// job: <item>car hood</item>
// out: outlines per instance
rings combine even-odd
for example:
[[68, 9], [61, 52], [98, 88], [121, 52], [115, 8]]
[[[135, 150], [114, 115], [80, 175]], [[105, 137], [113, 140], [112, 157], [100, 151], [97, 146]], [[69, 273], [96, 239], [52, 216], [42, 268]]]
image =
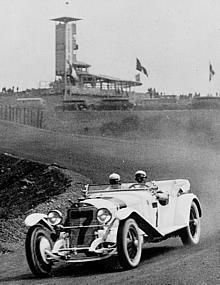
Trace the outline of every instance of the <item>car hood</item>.
[[91, 204], [98, 208], [106, 208], [111, 209], [113, 208], [117, 210], [128, 207], [137, 208], [144, 202], [142, 201], [151, 201], [153, 196], [151, 192], [145, 191], [121, 191], [117, 192], [99, 193], [98, 193], [90, 195], [90, 198], [85, 200], [84, 202]]

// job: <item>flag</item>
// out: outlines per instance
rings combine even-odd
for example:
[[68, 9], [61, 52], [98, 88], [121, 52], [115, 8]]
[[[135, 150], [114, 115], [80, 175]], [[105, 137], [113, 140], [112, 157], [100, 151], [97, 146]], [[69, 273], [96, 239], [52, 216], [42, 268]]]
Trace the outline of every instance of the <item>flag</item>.
[[135, 76], [135, 80], [138, 82], [140, 82], [140, 74], [136, 74]]
[[209, 80], [210, 82], [212, 78], [215, 74], [215, 73], [211, 64], [210, 62], [209, 64]]
[[72, 69], [72, 76], [75, 80], [79, 80], [78, 76], [74, 67]]
[[69, 60], [67, 60], [68, 67], [67, 71], [67, 75], [72, 75], [72, 66]]
[[142, 71], [142, 67], [140, 62], [138, 58], [136, 58], [136, 70], [141, 71]]
[[78, 80], [78, 77], [75, 69], [72, 64], [71, 64], [69, 60], [67, 60], [67, 62], [69, 66], [68, 71], [67, 69], [67, 73], [70, 77], [71, 76], [76, 80]]
[[148, 74], [147, 71], [145, 67], [142, 67], [142, 71], [148, 78]]
[[137, 70], [144, 73], [148, 78], [148, 74], [146, 68], [142, 66], [140, 61], [137, 57], [136, 60], [136, 70]]

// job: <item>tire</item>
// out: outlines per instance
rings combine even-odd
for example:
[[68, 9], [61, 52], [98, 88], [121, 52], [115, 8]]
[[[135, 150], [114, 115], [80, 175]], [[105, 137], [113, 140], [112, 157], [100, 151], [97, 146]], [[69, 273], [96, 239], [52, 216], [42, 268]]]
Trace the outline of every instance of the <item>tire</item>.
[[194, 203], [196, 202], [192, 202], [190, 210], [189, 219], [189, 225], [181, 231], [180, 236], [181, 239], [184, 245], [195, 245], [199, 243], [200, 238], [201, 226], [199, 212], [196, 204]]
[[25, 245], [26, 257], [29, 267], [33, 274], [37, 277], [48, 277], [51, 271], [52, 265], [52, 263], [48, 261], [47, 262], [45, 250], [46, 249], [52, 250], [52, 241], [50, 237], [49, 232], [43, 227], [39, 225], [29, 228], [26, 238]]
[[130, 218], [120, 222], [118, 230], [117, 239], [117, 246], [118, 256], [119, 262], [123, 269], [131, 269], [137, 267], [139, 263], [141, 258], [142, 248], [142, 238], [139, 232], [140, 231], [137, 224], [134, 219]]

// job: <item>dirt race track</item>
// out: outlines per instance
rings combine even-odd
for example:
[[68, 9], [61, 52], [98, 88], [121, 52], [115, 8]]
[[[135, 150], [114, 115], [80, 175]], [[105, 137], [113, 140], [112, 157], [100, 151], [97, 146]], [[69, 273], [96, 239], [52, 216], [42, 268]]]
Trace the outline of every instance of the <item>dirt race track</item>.
[[120, 173], [123, 180], [133, 180], [133, 173], [139, 168], [147, 169], [150, 179], [154, 180], [180, 178], [190, 178], [192, 191], [199, 196], [203, 208], [202, 231], [201, 243], [193, 248], [183, 247], [179, 239], [171, 239], [157, 245], [153, 244], [143, 250], [142, 261], [139, 267], [130, 271], [121, 271], [117, 268], [113, 270], [98, 264], [75, 266], [70, 265], [54, 270], [52, 278], [44, 279], [34, 279], [29, 270], [24, 257], [24, 252], [22, 248], [14, 253], [2, 255], [0, 261], [0, 284], [7, 284], [199, 284], [203, 285], [210, 284], [220, 284], [220, 241], [219, 236], [220, 193], [219, 189], [220, 179], [219, 173], [220, 167], [220, 149], [214, 149], [210, 146], [200, 147], [193, 145], [188, 141], [172, 141], [160, 139], [146, 141], [136, 140], [130, 141], [92, 137], [59, 134], [17, 125], [5, 122], [0, 122], [0, 150], [9, 152], [26, 158], [30, 158], [49, 163], [55, 162], [91, 178], [96, 182], [105, 182], [110, 172], [114, 171]]

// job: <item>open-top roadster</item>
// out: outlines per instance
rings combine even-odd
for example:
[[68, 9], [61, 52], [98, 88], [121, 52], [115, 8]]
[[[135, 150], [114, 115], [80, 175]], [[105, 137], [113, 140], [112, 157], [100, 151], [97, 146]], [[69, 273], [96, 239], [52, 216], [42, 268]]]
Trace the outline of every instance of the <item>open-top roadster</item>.
[[29, 227], [26, 238], [26, 255], [29, 266], [32, 272], [36, 276], [47, 276], [50, 272], [54, 263], [61, 261], [69, 263], [79, 263], [104, 259], [108, 258], [113, 255], [117, 255], [121, 266], [125, 269], [130, 269], [136, 267], [140, 262], [143, 243], [150, 242], [159, 242], [167, 238], [179, 236], [185, 245], [194, 245], [198, 243], [200, 238], [200, 218], [202, 214], [200, 203], [196, 195], [190, 193], [190, 184], [188, 180], [184, 179], [157, 181], [155, 183], [160, 191], [167, 194], [167, 200], [160, 200], [155, 192], [134, 183], [122, 183], [119, 189], [113, 189], [108, 185], [87, 185], [82, 197], [76, 202], [70, 202], [65, 219], [58, 210], [53, 210], [46, 214], [37, 213], [29, 215], [25, 220], [25, 224]]

